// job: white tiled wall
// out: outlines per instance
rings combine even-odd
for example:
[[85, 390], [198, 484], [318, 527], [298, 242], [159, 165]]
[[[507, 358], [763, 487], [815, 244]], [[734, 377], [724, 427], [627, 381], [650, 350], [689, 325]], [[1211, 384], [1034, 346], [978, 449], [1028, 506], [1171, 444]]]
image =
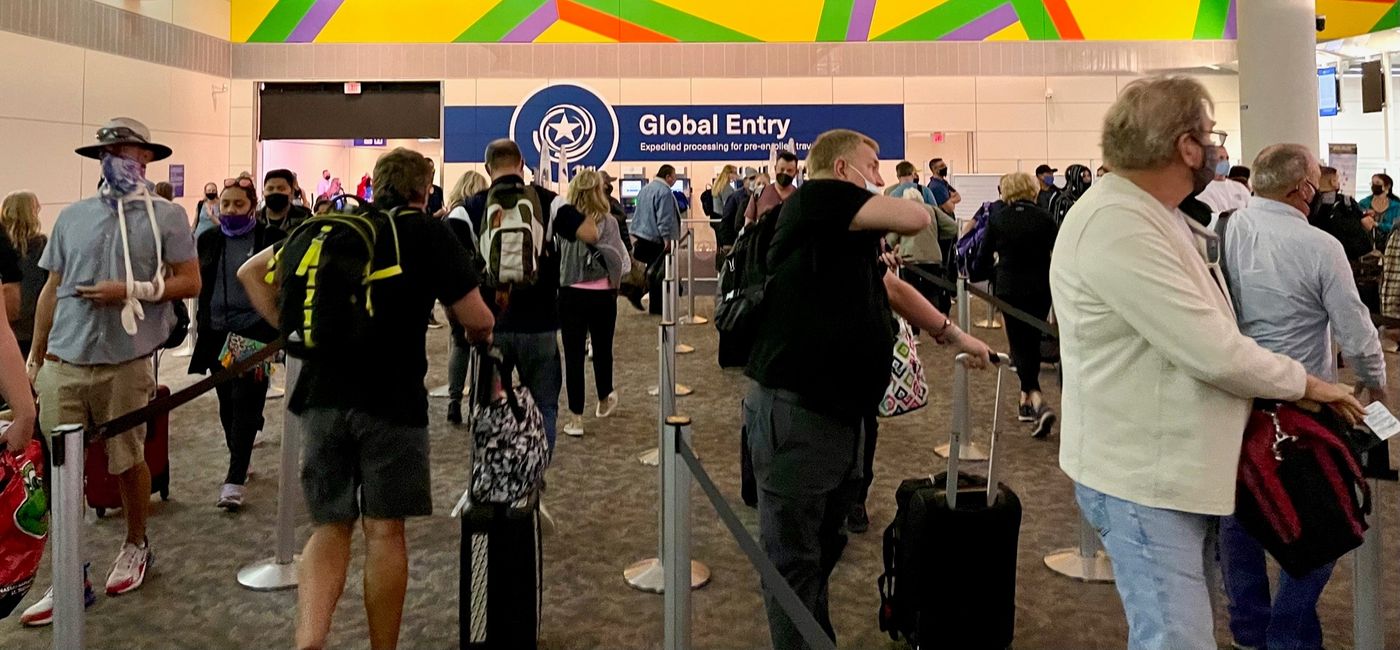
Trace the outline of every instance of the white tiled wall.
[[154, 139], [175, 149], [172, 158], [149, 166], [148, 177], [153, 181], [167, 180], [170, 163], [185, 165], [186, 181], [185, 198], [178, 201], [192, 214], [204, 182], [226, 178], [230, 160], [230, 97], [228, 80], [6, 32], [0, 32], [0, 87], [19, 89], [0, 103], [0, 136], [13, 154], [0, 160], [0, 194], [21, 189], [35, 190], [44, 206], [42, 216], [46, 229], [65, 205], [93, 194], [99, 175], [97, 163], [77, 156], [72, 149], [91, 141], [98, 126], [113, 116], [130, 116], [150, 126]]
[[1343, 77], [1341, 100], [1342, 110], [1337, 116], [1320, 118], [1320, 151], [1326, 159], [1329, 144], [1356, 144], [1358, 158], [1357, 191], [1362, 194], [1368, 193], [1369, 179], [1370, 174], [1384, 171], [1393, 176], [1400, 176], [1400, 124], [1392, 124], [1391, 131], [1392, 151], [1388, 161], [1385, 149], [1385, 128], [1383, 113], [1362, 113], [1361, 77]]
[[231, 4], [230, 0], [96, 0], [99, 2], [189, 29], [202, 32], [226, 40], [230, 39], [230, 20]]

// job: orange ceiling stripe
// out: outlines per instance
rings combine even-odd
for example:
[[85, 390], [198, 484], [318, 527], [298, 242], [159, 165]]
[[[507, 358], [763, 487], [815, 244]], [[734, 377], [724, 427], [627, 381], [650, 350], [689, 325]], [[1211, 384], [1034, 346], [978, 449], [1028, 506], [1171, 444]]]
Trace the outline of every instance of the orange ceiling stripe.
[[1044, 0], [1044, 6], [1052, 21], [1055, 26], [1061, 40], [1084, 40], [1084, 35], [1077, 22], [1066, 0]]
[[676, 42], [676, 39], [650, 30], [571, 0], [557, 0], [557, 4], [560, 20], [570, 23], [619, 42]]

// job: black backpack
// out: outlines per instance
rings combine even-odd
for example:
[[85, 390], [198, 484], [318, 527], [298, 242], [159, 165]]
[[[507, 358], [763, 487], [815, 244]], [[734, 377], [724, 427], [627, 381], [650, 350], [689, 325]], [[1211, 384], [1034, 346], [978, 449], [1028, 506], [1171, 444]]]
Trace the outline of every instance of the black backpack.
[[[369, 207], [359, 213], [332, 213], [311, 218], [294, 228], [269, 265], [268, 280], [280, 279], [279, 309], [281, 330], [289, 354], [302, 359], [345, 358], [373, 344], [374, 282], [401, 274], [398, 234], [394, 219], [396, 211], [386, 214]], [[395, 264], [384, 268], [375, 268], [375, 254], [380, 233], [387, 229], [394, 238]]]
[[719, 284], [715, 310], [715, 325], [722, 334], [736, 334], [749, 339], [758, 320], [756, 314], [764, 296], [770, 276], [767, 261], [768, 250], [782, 205], [780, 204], [762, 215], [755, 223], [748, 226], [740, 233], [719, 272]]

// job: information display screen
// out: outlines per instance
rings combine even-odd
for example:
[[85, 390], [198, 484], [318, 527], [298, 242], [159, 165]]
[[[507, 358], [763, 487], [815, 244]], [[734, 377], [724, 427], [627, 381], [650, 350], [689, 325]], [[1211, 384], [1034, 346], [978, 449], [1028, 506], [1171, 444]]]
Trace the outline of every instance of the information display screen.
[[623, 179], [620, 186], [621, 192], [622, 198], [635, 198], [640, 192], [643, 186], [643, 181], [639, 179]]
[[1326, 67], [1318, 69], [1319, 95], [1319, 107], [1320, 115], [1325, 117], [1336, 116], [1339, 111], [1339, 79], [1336, 67]]

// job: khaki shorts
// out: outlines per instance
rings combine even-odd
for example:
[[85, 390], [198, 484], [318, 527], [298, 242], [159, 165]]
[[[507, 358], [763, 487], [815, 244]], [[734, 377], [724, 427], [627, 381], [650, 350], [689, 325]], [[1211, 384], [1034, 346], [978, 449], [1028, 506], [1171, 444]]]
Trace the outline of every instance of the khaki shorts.
[[[36, 380], [40, 406], [39, 424], [46, 435], [58, 426], [65, 424], [97, 425], [147, 405], [154, 393], [155, 384], [150, 357], [143, 357], [123, 364], [83, 366], [50, 360], [43, 365]], [[119, 476], [144, 460], [145, 423], [106, 440], [105, 445], [108, 458], [108, 473]]]

